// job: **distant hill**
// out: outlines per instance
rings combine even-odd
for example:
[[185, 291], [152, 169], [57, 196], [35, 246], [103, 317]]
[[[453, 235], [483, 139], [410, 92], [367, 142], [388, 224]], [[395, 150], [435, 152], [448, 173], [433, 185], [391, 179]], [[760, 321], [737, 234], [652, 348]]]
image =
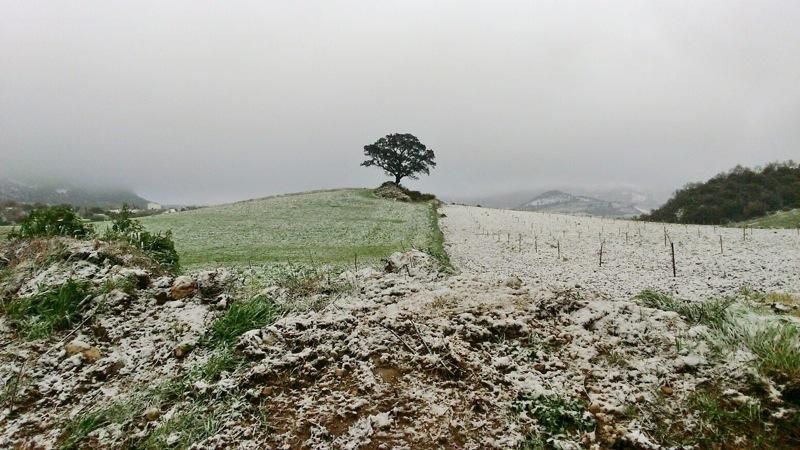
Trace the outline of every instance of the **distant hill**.
[[145, 207], [149, 201], [128, 190], [120, 189], [85, 188], [66, 185], [32, 185], [6, 179], [0, 179], [0, 202], [9, 201], [24, 203], [39, 203], [52, 205], [59, 204], [69, 204], [77, 207], [90, 206], [96, 206], [105, 208], [118, 207], [124, 203], [141, 208]]
[[643, 212], [629, 203], [617, 202], [602, 200], [586, 196], [579, 196], [556, 190], [542, 193], [514, 209], [521, 210], [576, 215], [613, 217], [630, 217], [637, 216]]
[[608, 187], [562, 186], [553, 186], [549, 189], [530, 189], [489, 195], [475, 196], [465, 196], [453, 198], [446, 198], [446, 200], [471, 205], [480, 205], [486, 207], [514, 209], [534, 198], [548, 191], [554, 191], [568, 192], [576, 196], [588, 197], [602, 201], [634, 206], [638, 210], [637, 214], [649, 211], [663, 204], [669, 193], [653, 192], [626, 186]]
[[706, 182], [689, 184], [679, 190], [661, 207], [641, 217], [645, 220], [678, 223], [711, 224], [725, 224], [745, 221], [779, 211], [800, 207], [800, 166], [792, 161], [784, 163], [772, 163], [761, 169], [751, 169], [738, 166], [728, 172], [719, 174]]

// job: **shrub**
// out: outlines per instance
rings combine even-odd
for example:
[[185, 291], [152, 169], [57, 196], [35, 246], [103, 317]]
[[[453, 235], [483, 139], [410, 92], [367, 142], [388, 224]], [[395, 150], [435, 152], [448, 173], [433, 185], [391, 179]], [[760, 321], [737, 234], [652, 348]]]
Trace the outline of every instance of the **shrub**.
[[91, 237], [94, 231], [91, 225], [84, 223], [80, 217], [68, 206], [52, 206], [50, 207], [42, 207], [34, 209], [22, 221], [18, 230], [14, 230], [7, 236], [11, 239], [28, 239], [36, 237], [61, 236], [67, 236], [80, 239]]
[[153, 233], [146, 231], [139, 221], [132, 219], [130, 211], [127, 205], [124, 205], [120, 213], [116, 215], [110, 229], [106, 230], [105, 239], [112, 239], [123, 240], [138, 248], [156, 261], [163, 267], [172, 271], [177, 271], [179, 267], [179, 257], [175, 249], [171, 231], [163, 233]]

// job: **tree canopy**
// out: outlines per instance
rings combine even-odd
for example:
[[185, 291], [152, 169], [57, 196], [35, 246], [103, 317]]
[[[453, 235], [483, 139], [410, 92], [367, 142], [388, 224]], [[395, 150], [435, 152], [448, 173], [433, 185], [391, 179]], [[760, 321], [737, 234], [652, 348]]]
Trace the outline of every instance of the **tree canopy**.
[[436, 166], [434, 150], [429, 149], [411, 134], [404, 134], [394, 133], [378, 139], [375, 143], [364, 146], [364, 154], [368, 159], [360, 164], [365, 167], [376, 166], [382, 168], [386, 174], [394, 177], [397, 184], [404, 178], [418, 179], [418, 174], [422, 173], [429, 175], [430, 169]]
[[726, 173], [721, 173], [704, 183], [692, 183], [679, 190], [661, 207], [641, 217], [643, 220], [679, 223], [708, 224], [722, 224], [747, 220], [780, 210], [800, 207], [800, 165], [791, 161], [781, 163], [770, 163], [762, 169], [751, 169], [739, 166]]

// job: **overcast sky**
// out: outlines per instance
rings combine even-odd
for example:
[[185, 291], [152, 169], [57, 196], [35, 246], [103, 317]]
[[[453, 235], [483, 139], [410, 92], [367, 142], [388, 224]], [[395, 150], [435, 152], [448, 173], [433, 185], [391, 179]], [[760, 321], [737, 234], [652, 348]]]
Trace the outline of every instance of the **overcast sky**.
[[630, 184], [645, 189], [672, 189], [732, 167], [800, 157], [800, 1], [464, 1], [265, 1], [16, 1], [0, 0], [0, 174], [13, 178], [58, 176], [125, 185], [150, 198], [164, 202], [217, 202], [319, 188], [375, 185], [385, 178], [376, 168], [360, 168], [363, 146], [390, 132], [410, 132], [436, 151], [439, 167], [427, 178], [407, 185], [447, 196], [490, 193], [547, 186]]

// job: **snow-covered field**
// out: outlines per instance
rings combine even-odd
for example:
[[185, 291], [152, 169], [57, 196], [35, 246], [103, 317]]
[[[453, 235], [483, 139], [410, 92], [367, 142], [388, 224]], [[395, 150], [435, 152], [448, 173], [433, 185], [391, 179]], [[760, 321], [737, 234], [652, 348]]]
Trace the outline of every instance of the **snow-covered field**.
[[[790, 231], [752, 230], [743, 240], [740, 229], [667, 226], [667, 239], [675, 244], [678, 274], [674, 279], [663, 225], [449, 206], [440, 220], [457, 274], [441, 270], [440, 261], [416, 249], [391, 255], [382, 271], [367, 265], [340, 273], [286, 268], [261, 274], [260, 269], [190, 271], [181, 276], [162, 273], [153, 264], [106, 242], [63, 239], [5, 244], [0, 255], [9, 264], [0, 280], [0, 302], [45, 302], [39, 297], [72, 276], [96, 289], [70, 326], [40, 338], [24, 334], [31, 313], [17, 307], [0, 311], [0, 368], [0, 448], [149, 448], [402, 449], [530, 449], [797, 448], [800, 441], [800, 297], [775, 292], [797, 292], [800, 237]], [[648, 287], [705, 302], [685, 302], [654, 293], [630, 298]], [[599, 242], [603, 242], [604, 264], [599, 268]], [[341, 239], [336, 228], [330, 230], [331, 243]], [[731, 300], [712, 300], [731, 293]]]
[[[446, 248], [454, 265], [463, 271], [474, 273], [485, 273], [503, 278], [514, 274], [533, 286], [539, 284], [579, 288], [608, 298], [627, 299], [645, 289], [656, 289], [689, 299], [703, 299], [731, 294], [745, 287], [759, 291], [800, 292], [800, 234], [795, 230], [769, 230], [730, 228], [689, 225], [672, 225], [458, 206], [447, 206], [442, 210], [447, 217], [441, 219], [441, 226], [446, 238]], [[674, 243], [677, 276], [673, 277], [670, 241]], [[603, 262], [600, 268], [601, 242], [603, 249]]]

